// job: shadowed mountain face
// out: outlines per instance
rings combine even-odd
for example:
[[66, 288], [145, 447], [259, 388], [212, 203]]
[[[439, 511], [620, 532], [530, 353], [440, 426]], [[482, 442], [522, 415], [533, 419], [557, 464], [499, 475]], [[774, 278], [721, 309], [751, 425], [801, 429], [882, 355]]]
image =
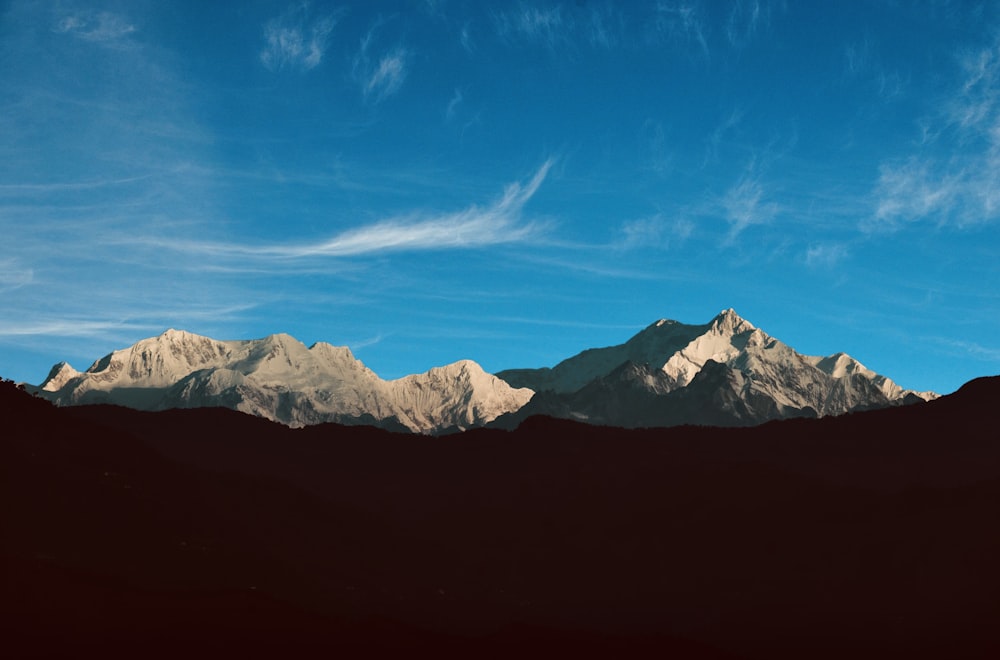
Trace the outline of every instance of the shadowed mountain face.
[[[627, 362], [607, 375], [595, 379], [576, 392], [562, 394], [549, 391], [538, 392], [528, 404], [517, 411], [500, 417], [491, 426], [513, 429], [524, 420], [535, 415], [544, 415], [596, 424], [626, 428], [672, 427], [686, 424], [724, 427], [749, 426], [772, 420], [800, 417], [817, 417], [816, 411], [811, 408], [802, 409], [783, 404], [754, 387], [753, 382], [741, 372], [726, 365], [709, 360], [686, 386], [674, 389], [672, 379], [663, 370]], [[882, 404], [871, 407], [882, 407], [890, 405], [878, 391], [871, 391], [872, 399]]]
[[538, 393], [525, 407], [500, 417], [492, 425], [510, 429], [534, 414], [629, 428], [700, 424], [718, 426], [749, 426], [770, 420], [808, 416], [840, 415], [851, 411], [885, 407], [934, 398], [935, 394], [906, 391], [887, 378], [874, 373], [843, 353], [823, 358], [802, 355], [758, 329], [729, 308], [705, 325], [687, 325], [665, 320], [654, 323], [622, 345], [587, 350], [548, 369], [523, 369], [498, 372], [498, 376], [515, 386], [531, 388]]
[[[990, 415], [1000, 391], [1000, 377], [974, 381], [956, 393], [928, 403], [818, 419], [796, 419], [737, 429], [622, 430], [535, 417], [513, 432], [477, 430], [443, 438], [421, 438], [368, 428], [321, 425], [294, 429], [220, 408], [145, 412], [103, 405], [57, 408], [7, 384], [0, 388], [0, 464], [2, 563], [0, 615], [6, 645], [20, 657], [99, 652], [104, 657], [291, 653], [321, 652], [384, 656], [426, 651], [449, 657], [577, 654], [702, 658], [994, 657], [1000, 646], [995, 623], [1000, 615], [1000, 532], [991, 523], [1000, 513], [1000, 441]], [[622, 369], [619, 378], [648, 382], [649, 371]]]
[[441, 434], [487, 425], [510, 429], [534, 414], [630, 428], [682, 425], [747, 426], [774, 419], [834, 415], [934, 398], [933, 394], [907, 391], [842, 353], [822, 358], [801, 355], [728, 309], [703, 326], [665, 320], [657, 321], [621, 345], [585, 351], [551, 368], [507, 370], [493, 377], [469, 359], [392, 381], [384, 381], [358, 361], [347, 348], [320, 343], [307, 347], [286, 334], [249, 341], [219, 341], [174, 329], [103, 357], [82, 373], [63, 363], [54, 366], [38, 393], [60, 405], [110, 403], [145, 410], [223, 406], [297, 427], [330, 422], [353, 425], [369, 424], [388, 429]]

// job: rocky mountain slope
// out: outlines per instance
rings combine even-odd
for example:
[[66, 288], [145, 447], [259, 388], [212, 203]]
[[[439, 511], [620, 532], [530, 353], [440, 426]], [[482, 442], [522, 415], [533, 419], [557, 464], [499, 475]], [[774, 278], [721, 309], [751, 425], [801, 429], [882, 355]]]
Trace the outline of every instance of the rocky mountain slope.
[[475, 362], [466, 360], [395, 380], [384, 381], [353, 356], [348, 348], [318, 342], [309, 348], [289, 335], [279, 334], [256, 340], [220, 341], [175, 329], [104, 356], [83, 373], [64, 363], [55, 366], [39, 388], [42, 395], [60, 405], [111, 403], [142, 410], [159, 410], [171, 408], [225, 407], [295, 426], [331, 422], [374, 425], [392, 429], [426, 433], [479, 426], [523, 406], [534, 393], [528, 389], [516, 389], [486, 372]]
[[585, 351], [550, 368], [500, 371], [497, 375], [517, 387], [527, 387], [539, 393], [526, 407], [496, 422], [502, 426], [512, 427], [530, 415], [542, 414], [603, 424], [630, 427], [688, 424], [749, 425], [780, 418], [836, 415], [862, 409], [884, 407], [934, 398], [934, 393], [907, 391], [886, 377], [873, 372], [843, 352], [827, 357], [805, 356], [742, 319], [733, 309], [726, 309], [705, 325], [689, 325], [669, 320], [658, 320], [623, 344]]
[[686, 424], [745, 426], [779, 418], [828, 416], [931, 399], [937, 395], [906, 390], [841, 352], [824, 358], [802, 355], [727, 309], [703, 326], [658, 320], [621, 345], [587, 350], [550, 368], [508, 370], [492, 376], [470, 359], [391, 381], [382, 380], [344, 348], [320, 342], [308, 347], [285, 333], [248, 341], [221, 341], [173, 329], [102, 357], [83, 373], [64, 363], [56, 365], [39, 389], [42, 395], [60, 405], [112, 403], [142, 410], [207, 407], [230, 408], [297, 427], [327, 422], [370, 425], [422, 433], [441, 433], [486, 425], [514, 428], [529, 416], [539, 414], [621, 427], [672, 426]]

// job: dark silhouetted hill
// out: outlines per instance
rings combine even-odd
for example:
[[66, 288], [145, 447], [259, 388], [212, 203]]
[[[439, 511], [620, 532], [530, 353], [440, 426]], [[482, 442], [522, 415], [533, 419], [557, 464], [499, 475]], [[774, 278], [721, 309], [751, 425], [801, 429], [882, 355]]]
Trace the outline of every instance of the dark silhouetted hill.
[[221, 408], [150, 413], [109, 406], [53, 407], [5, 382], [0, 388], [2, 507], [0, 518], [3, 638], [13, 657], [287, 655], [392, 656], [428, 652], [447, 657], [635, 656], [695, 658], [992, 657], [1000, 650], [1000, 528], [1000, 440], [992, 408], [1000, 395], [1000, 377], [973, 381], [954, 394], [928, 403], [818, 419], [798, 419], [731, 429], [686, 426], [660, 430], [627, 430], [532, 417], [515, 432], [482, 429], [438, 438], [332, 425], [293, 429]]

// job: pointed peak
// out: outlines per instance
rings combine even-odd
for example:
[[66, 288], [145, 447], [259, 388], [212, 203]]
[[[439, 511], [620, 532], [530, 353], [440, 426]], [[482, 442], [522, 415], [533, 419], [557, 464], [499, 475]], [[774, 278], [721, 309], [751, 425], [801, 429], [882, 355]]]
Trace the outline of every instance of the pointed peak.
[[462, 359], [442, 366], [434, 367], [425, 373], [476, 373], [474, 374], [486, 373], [484, 369], [476, 362], [470, 359]]
[[309, 351], [324, 355], [334, 355], [349, 358], [352, 360], [358, 360], [348, 346], [336, 346], [326, 342], [318, 341], [307, 347]]
[[278, 345], [282, 346], [295, 345], [305, 347], [305, 344], [289, 334], [285, 333], [275, 333], [266, 336], [259, 340], [262, 343], [270, 345]]
[[50, 371], [50, 376], [60, 372], [66, 369], [72, 369], [71, 365], [65, 361], [60, 361], [53, 366]]
[[74, 368], [65, 361], [61, 361], [53, 366], [46, 378], [40, 386], [40, 389], [47, 391], [55, 391], [60, 389], [73, 377], [80, 375]]
[[815, 366], [822, 371], [835, 378], [842, 378], [848, 375], [859, 372], [868, 375], [872, 378], [876, 377], [876, 374], [867, 369], [864, 365], [849, 355], [843, 352], [838, 352], [829, 356], [818, 359]]
[[632, 360], [626, 360], [607, 374], [604, 378], [610, 380], [619, 380], [628, 378], [641, 377], [654, 373], [660, 370], [654, 370], [650, 368], [648, 364], [641, 364]]
[[155, 340], [174, 341], [182, 341], [204, 339], [206, 338], [202, 336], [185, 330], [180, 330], [172, 328], [169, 328], [157, 336], [150, 338]]
[[755, 326], [748, 321], [744, 319], [731, 307], [720, 312], [710, 323], [713, 328], [717, 328], [721, 331], [736, 332], [741, 332], [754, 330]]

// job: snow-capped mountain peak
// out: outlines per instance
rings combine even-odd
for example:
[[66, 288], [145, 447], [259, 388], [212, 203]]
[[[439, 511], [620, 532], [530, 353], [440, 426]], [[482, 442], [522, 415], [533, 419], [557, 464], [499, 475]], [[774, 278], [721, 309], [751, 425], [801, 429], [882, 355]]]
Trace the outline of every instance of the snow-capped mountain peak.
[[160, 335], [143, 340], [130, 347], [108, 354], [91, 365], [85, 373], [91, 380], [119, 386], [138, 385], [145, 387], [162, 387], [173, 383], [195, 370], [219, 364], [231, 351], [225, 343], [184, 331], [168, 330]]
[[733, 308], [729, 308], [720, 312], [710, 323], [712, 328], [721, 334], [737, 334], [755, 329], [755, 326], [738, 315]]
[[[53, 367], [39, 392], [60, 404], [111, 403], [152, 410], [176, 407], [225, 406], [294, 426], [325, 422], [362, 423], [426, 433], [484, 425], [504, 415], [541, 413], [626, 426], [684, 423], [755, 423], [778, 417], [833, 414], [936, 397], [933, 393], [908, 391], [842, 352], [823, 357], [803, 355], [756, 327], [729, 307], [704, 324], [692, 325], [664, 318], [653, 322], [622, 344], [585, 350], [551, 368], [510, 370], [491, 375], [470, 359], [389, 381], [381, 379], [344, 347], [321, 342], [307, 346], [288, 334], [275, 334], [255, 340], [220, 341], [174, 328], [103, 357], [82, 374], [64, 362]], [[546, 395], [532, 399], [535, 391]]]
[[49, 392], [53, 392], [58, 390], [64, 386], [68, 381], [81, 374], [66, 362], [60, 362], [53, 366], [45, 380], [40, 384], [40, 389]]
[[[603, 423], [639, 424], [643, 421], [607, 417], [608, 375], [626, 361], [660, 370], [664, 377], [646, 389], [660, 397], [691, 387], [707, 365], [715, 365], [712, 378], [701, 380], [699, 392], [710, 382], [714, 387], [726, 381], [727, 397], [743, 398], [741, 403], [730, 402], [728, 411], [741, 410], [737, 418], [744, 421], [762, 421], [775, 415], [800, 414], [832, 415], [869, 407], [880, 407], [917, 398], [928, 399], [937, 395], [905, 390], [886, 377], [873, 372], [843, 352], [826, 357], [805, 356], [758, 328], [728, 308], [703, 325], [690, 325], [662, 319], [645, 328], [623, 344], [585, 351], [549, 369], [526, 369], [502, 371], [497, 374], [513, 385], [551, 391], [544, 410], [536, 403], [532, 412], [570, 416], [581, 419], [603, 418]], [[710, 394], [685, 397], [683, 405], [715, 405]], [[687, 419], [689, 423], [704, 423], [704, 418], [676, 412], [671, 419]], [[598, 392], [606, 402], [588, 401], [589, 391]], [[665, 418], [658, 412], [650, 418], [654, 424]], [[601, 387], [585, 389], [589, 383], [601, 381]]]
[[707, 330], [696, 337], [682, 349], [672, 355], [662, 363], [662, 369], [675, 384], [675, 387], [683, 387], [689, 384], [708, 360], [725, 364], [735, 359], [741, 352], [765, 345], [771, 338], [741, 317], [731, 308], [721, 312], [709, 322]]
[[318, 342], [309, 347], [288, 334], [275, 334], [256, 340], [219, 341], [192, 333], [172, 329], [100, 358], [83, 374], [62, 363], [55, 366], [41, 387], [44, 395], [62, 405], [108, 402], [146, 410], [180, 407], [225, 406], [295, 426], [325, 422], [366, 423], [425, 433], [484, 424], [500, 415], [522, 407], [532, 396], [532, 390], [511, 388], [507, 383], [483, 371], [477, 363], [466, 360], [394, 381], [384, 381], [353, 356], [349, 348]]

